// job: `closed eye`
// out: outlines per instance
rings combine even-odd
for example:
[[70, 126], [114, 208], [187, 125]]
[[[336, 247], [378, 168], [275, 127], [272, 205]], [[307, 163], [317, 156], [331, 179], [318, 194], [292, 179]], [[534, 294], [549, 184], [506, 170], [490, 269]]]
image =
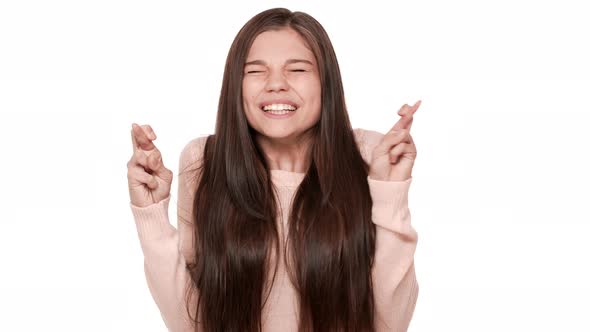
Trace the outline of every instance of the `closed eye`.
[[305, 70], [303, 69], [294, 69], [296, 70], [292, 70], [290, 71], [297, 72], [305, 72]]
[[262, 71], [249, 71], [246, 73], [257, 73]]

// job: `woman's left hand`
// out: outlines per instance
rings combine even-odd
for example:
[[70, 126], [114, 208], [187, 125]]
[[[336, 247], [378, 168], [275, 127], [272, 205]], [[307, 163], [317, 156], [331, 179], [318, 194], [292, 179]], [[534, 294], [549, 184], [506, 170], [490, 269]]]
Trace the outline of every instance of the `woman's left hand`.
[[412, 170], [417, 153], [416, 147], [410, 134], [410, 130], [413, 120], [413, 116], [421, 103], [421, 99], [412, 106], [406, 104], [397, 112], [401, 117], [398, 121], [383, 137], [380, 143], [373, 150], [369, 173], [369, 177], [376, 180], [387, 181], [404, 181], [411, 177]]

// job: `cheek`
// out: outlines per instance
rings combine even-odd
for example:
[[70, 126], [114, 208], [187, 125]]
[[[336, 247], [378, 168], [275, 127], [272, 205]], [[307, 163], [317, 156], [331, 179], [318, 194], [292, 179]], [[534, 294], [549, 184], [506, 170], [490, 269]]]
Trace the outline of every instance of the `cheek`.
[[320, 99], [321, 95], [321, 86], [319, 80], [312, 79], [306, 78], [308, 79], [297, 79], [293, 80], [291, 85], [296, 89], [301, 96], [307, 102], [313, 102], [317, 99]]
[[259, 95], [260, 91], [259, 84], [256, 84], [256, 82], [248, 82], [244, 81], [242, 84], [242, 92], [243, 100], [244, 104], [250, 105], [254, 104], [257, 99], [256, 96]]
[[321, 104], [321, 87], [319, 82], [318, 82], [312, 81], [314, 82], [309, 82], [305, 86], [305, 93], [307, 101], [307, 102], [316, 107], [319, 108]]
[[244, 107], [249, 106], [254, 99], [254, 95], [249, 87], [245, 84], [243, 84], [242, 87], [242, 98]]
[[253, 120], [256, 115], [256, 110], [257, 110], [253, 104], [252, 99], [244, 99], [243, 104], [243, 110], [249, 122], [253, 121]]

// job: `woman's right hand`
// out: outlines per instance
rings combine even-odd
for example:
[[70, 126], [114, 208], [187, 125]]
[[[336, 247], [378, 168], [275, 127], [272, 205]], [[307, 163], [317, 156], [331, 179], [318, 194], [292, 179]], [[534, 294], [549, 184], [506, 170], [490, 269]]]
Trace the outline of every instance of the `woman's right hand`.
[[173, 172], [165, 167], [163, 163], [161, 153], [155, 146], [152, 141], [156, 139], [156, 136], [150, 125], [139, 126], [133, 122], [131, 133], [133, 148], [133, 155], [127, 164], [128, 170], [128, 180], [130, 199], [131, 204], [140, 207], [145, 207], [152, 204], [157, 203], [169, 196], [173, 176]]

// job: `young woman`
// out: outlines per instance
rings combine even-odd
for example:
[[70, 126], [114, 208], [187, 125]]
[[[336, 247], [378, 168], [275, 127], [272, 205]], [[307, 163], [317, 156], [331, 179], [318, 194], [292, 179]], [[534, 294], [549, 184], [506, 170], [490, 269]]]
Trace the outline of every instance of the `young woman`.
[[132, 124], [133, 155], [128, 164], [130, 202], [145, 260], [145, 273], [149, 288], [169, 331], [406, 331], [413, 314], [418, 292], [413, 261], [418, 235], [411, 225], [407, 198], [417, 149], [409, 133], [413, 116], [420, 104], [404, 105], [398, 113], [401, 117], [385, 135], [372, 130], [352, 129], [347, 112], [337, 59], [327, 34], [321, 25], [308, 14], [276, 7], [256, 15], [239, 31], [230, 49], [226, 62], [214, 135], [192, 139], [181, 151], [178, 186], [178, 231], [168, 220], [168, 209], [173, 173], [164, 166], [160, 152], [153, 143], [157, 136], [149, 125]]

